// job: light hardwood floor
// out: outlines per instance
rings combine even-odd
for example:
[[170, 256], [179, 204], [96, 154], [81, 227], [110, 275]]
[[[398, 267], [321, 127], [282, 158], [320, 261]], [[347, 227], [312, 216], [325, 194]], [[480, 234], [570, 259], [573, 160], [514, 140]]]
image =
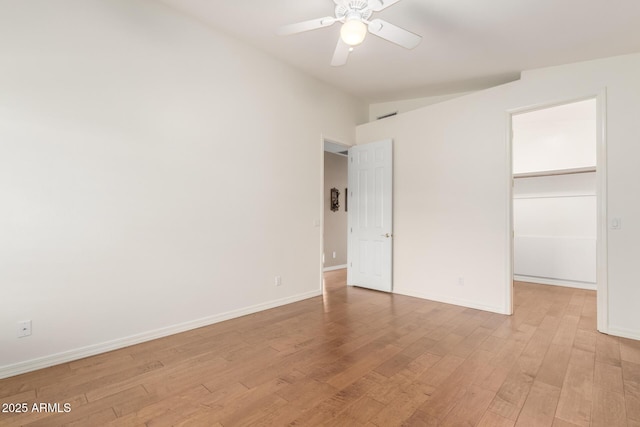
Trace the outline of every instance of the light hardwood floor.
[[324, 296], [104, 354], [0, 381], [0, 403], [71, 403], [71, 413], [0, 414], [0, 425], [54, 426], [63, 425], [167, 426], [172, 425], [215, 426], [263, 425], [398, 426], [640, 426], [640, 342], [598, 334], [595, 329], [595, 292], [523, 283], [515, 284], [515, 315], [505, 316], [439, 303], [345, 286], [345, 271], [328, 272]]

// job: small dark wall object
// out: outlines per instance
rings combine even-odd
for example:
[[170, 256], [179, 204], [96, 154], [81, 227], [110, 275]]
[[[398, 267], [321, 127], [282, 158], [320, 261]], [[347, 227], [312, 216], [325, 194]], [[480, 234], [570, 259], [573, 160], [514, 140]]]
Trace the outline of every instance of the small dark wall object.
[[348, 212], [348, 188], [345, 188], [345, 212]]
[[335, 212], [339, 210], [340, 205], [339, 204], [339, 197], [340, 193], [338, 189], [336, 188], [332, 188], [330, 194], [331, 207], [331, 211]]

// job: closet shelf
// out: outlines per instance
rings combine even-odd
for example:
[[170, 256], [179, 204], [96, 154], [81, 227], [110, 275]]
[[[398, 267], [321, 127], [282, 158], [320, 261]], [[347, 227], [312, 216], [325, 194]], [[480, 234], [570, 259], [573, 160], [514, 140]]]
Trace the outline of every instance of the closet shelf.
[[542, 177], [549, 176], [564, 175], [586, 173], [596, 172], [596, 166], [591, 167], [573, 168], [566, 169], [552, 170], [541, 171], [522, 173], [513, 174], [513, 179], [521, 178]]

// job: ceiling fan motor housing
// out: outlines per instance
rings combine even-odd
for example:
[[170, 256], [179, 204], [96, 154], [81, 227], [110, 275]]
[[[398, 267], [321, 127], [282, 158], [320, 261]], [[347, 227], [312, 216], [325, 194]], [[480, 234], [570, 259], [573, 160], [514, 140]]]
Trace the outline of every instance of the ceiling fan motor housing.
[[368, 1], [364, 0], [353, 0], [343, 5], [337, 5], [335, 10], [336, 18], [339, 20], [346, 20], [357, 19], [361, 21], [369, 19], [372, 15], [373, 11], [369, 8]]

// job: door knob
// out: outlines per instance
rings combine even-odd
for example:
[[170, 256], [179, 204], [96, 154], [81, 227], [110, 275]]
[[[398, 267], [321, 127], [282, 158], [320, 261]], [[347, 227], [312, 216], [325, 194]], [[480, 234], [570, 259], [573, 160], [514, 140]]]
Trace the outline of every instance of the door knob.
[[392, 235], [393, 234], [387, 233], [380, 236], [388, 238], [392, 237]]

